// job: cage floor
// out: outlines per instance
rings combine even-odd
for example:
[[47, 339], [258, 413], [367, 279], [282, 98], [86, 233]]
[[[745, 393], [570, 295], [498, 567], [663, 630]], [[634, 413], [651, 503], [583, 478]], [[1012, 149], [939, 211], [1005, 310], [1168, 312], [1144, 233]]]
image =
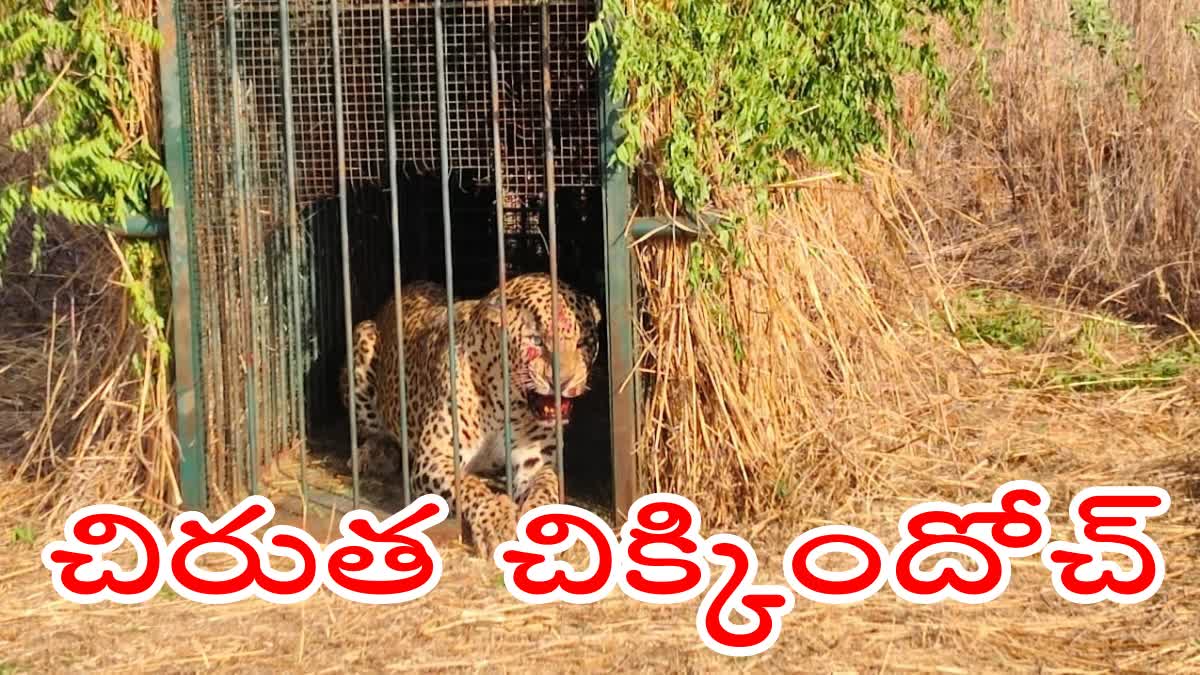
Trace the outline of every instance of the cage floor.
[[[301, 454], [294, 449], [278, 455], [263, 488], [276, 508], [276, 523], [302, 527], [321, 542], [328, 543], [338, 537], [338, 523], [342, 515], [356, 508], [372, 511], [381, 521], [405, 507], [399, 486], [360, 476], [360, 498], [356, 506], [353, 496], [353, 483], [347, 460], [328, 452], [332, 438], [310, 438], [308, 450], [302, 461]], [[456, 520], [452, 519], [428, 531], [431, 538], [438, 545], [458, 538], [459, 526]]]
[[[300, 453], [293, 451], [282, 453], [277, 459], [264, 488], [277, 509], [277, 522], [301, 526], [322, 542], [337, 538], [337, 523], [342, 514], [354, 509], [352, 473], [347, 424], [343, 420], [322, 425], [310, 435], [307, 452], [302, 464]], [[398, 477], [389, 480], [360, 474], [358, 507], [374, 512], [381, 520], [403, 509], [405, 505], [401, 481]], [[571, 462], [568, 458], [568, 503], [595, 513], [611, 525], [615, 525], [611, 504], [603, 485], [570, 475]], [[435, 543], [457, 539], [459, 532], [458, 520], [451, 519], [429, 532]]]

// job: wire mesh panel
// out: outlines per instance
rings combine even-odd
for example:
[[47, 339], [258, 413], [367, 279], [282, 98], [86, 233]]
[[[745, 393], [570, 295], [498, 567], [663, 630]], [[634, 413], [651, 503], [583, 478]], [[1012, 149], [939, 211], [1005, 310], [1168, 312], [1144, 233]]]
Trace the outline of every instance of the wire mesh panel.
[[[433, 0], [378, 1], [180, 0], [179, 37], [186, 47], [190, 110], [193, 247], [202, 318], [199, 340], [210, 492], [219, 506], [257, 488], [260, 468], [282, 449], [306, 446], [313, 423], [335, 407], [335, 378], [347, 350], [342, 314], [349, 300], [352, 321], [369, 318], [394, 290], [393, 265], [404, 263], [405, 279], [441, 279], [453, 253], [458, 291], [478, 296], [497, 284], [496, 245], [502, 243], [511, 272], [541, 265], [553, 254], [546, 239], [547, 216], [562, 201], [582, 230], [595, 210], [588, 191], [601, 185], [596, 81], [583, 40], [595, 15], [595, 0], [494, 0], [498, 120], [494, 129], [487, 0], [445, 0], [441, 14], [443, 87], [439, 88]], [[393, 198], [403, 214], [402, 261], [393, 259], [387, 214]], [[442, 161], [455, 190], [452, 202], [437, 199]], [[394, 114], [394, 168], [389, 161], [387, 98]], [[497, 208], [496, 167], [503, 172], [502, 204]], [[448, 208], [456, 212], [443, 243], [442, 226]], [[390, 32], [390, 50], [385, 47], [384, 20]], [[340, 277], [349, 266], [349, 292]], [[562, 231], [568, 246], [577, 232]], [[445, 108], [439, 115], [439, 92], [444, 93]], [[341, 252], [344, 231], [349, 259]]]
[[[513, 192], [527, 196], [541, 193], [544, 187], [542, 122], [540, 2], [503, 0], [497, 6], [504, 168]], [[290, 2], [297, 159], [301, 202], [307, 203], [336, 195], [336, 169], [332, 119], [333, 87], [329, 7], [326, 3]], [[553, 62], [557, 185], [566, 186], [598, 186], [597, 96], [594, 75], [583, 40], [596, 12], [592, 0], [553, 0], [550, 4]], [[384, 99], [383, 7], [379, 2], [352, 0], [339, 4], [345, 101], [347, 176], [350, 183], [387, 181]], [[450, 164], [455, 171], [474, 172], [482, 183], [491, 183], [492, 158], [485, 2], [478, 0], [446, 0], [445, 8]], [[431, 0], [395, 0], [390, 7], [393, 36], [393, 92], [397, 114], [398, 160], [410, 170], [433, 174], [438, 168], [437, 96], [433, 31], [434, 14]], [[282, 93], [278, 81], [278, 21], [275, 0], [250, 0], [240, 4], [236, 17], [246, 76], [256, 80], [256, 102], [266, 123], [281, 124]], [[276, 82], [258, 80], [260, 75], [273, 76]]]

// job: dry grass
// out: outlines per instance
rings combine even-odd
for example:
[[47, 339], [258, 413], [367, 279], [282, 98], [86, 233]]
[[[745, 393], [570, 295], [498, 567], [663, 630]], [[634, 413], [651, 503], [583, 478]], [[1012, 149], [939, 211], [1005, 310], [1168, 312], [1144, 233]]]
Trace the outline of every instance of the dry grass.
[[[1070, 536], [1065, 513], [1071, 494], [1090, 485], [1143, 483], [1164, 486], [1174, 499], [1171, 511], [1148, 526], [1168, 562], [1167, 580], [1158, 595], [1140, 606], [1074, 606], [1056, 598], [1044, 569], [1034, 560], [1017, 563], [1010, 589], [996, 602], [974, 608], [950, 603], [926, 607], [904, 604], [886, 589], [866, 603], [840, 609], [801, 602], [787, 619], [780, 642], [764, 655], [738, 662], [716, 656], [702, 646], [693, 629], [697, 603], [661, 609], [637, 604], [617, 595], [591, 607], [521, 606], [500, 586], [498, 570], [454, 545], [443, 546], [446, 573], [440, 586], [426, 599], [402, 608], [353, 605], [324, 592], [300, 606], [283, 608], [252, 601], [228, 607], [203, 607], [166, 593], [140, 607], [78, 607], [57, 599], [37, 561], [38, 546], [22, 543], [0, 549], [0, 662], [12, 672], [141, 671], [195, 672], [332, 671], [670, 672], [777, 671], [1058, 672], [1193, 672], [1200, 667], [1200, 511], [1195, 448], [1200, 438], [1200, 382], [1195, 373], [1165, 388], [1091, 394], [1012, 388], [1012, 374], [1034, 372], [1070, 355], [1059, 347], [1082, 319], [1069, 309], [1044, 309], [1054, 328], [1040, 347], [1022, 352], [979, 344], [964, 349], [947, 384], [931, 394], [920, 423], [928, 432], [901, 449], [882, 439], [846, 450], [856, 457], [876, 456], [887, 485], [872, 499], [848, 499], [816, 518], [790, 512], [733, 527], [757, 546], [764, 580], [781, 581], [780, 560], [788, 540], [809, 526], [831, 522], [862, 526], [894, 545], [896, 517], [911, 504], [935, 497], [964, 502], [984, 499], [1006, 479], [1040, 480], [1049, 489], [1055, 539]], [[896, 423], [884, 416], [877, 431], [884, 435]], [[57, 532], [38, 531], [39, 546]], [[3, 534], [21, 522], [5, 517]], [[1111, 347], [1145, 349], [1130, 340]]]
[[906, 291], [933, 283], [925, 274], [920, 278], [902, 263], [905, 249], [893, 215], [890, 167], [878, 161], [870, 168], [870, 188], [844, 185], [823, 177], [798, 190], [779, 191], [775, 208], [765, 217], [748, 210], [737, 241], [746, 254], [744, 266], [722, 263], [720, 284], [696, 286], [691, 272], [697, 253], [690, 241], [648, 240], [635, 247], [646, 305], [640, 368], [647, 374], [645, 422], [639, 449], [642, 472], [650, 488], [680, 493], [695, 499], [709, 516], [723, 521], [787, 509], [825, 512], [878, 482], [875, 458], [854, 452], [846, 434], [873, 427], [864, 421], [878, 409], [894, 410], [891, 399], [920, 400], [927, 367], [912, 364], [909, 341], [892, 326], [922, 294]]
[[[920, 129], [922, 154], [908, 177], [887, 161], [872, 160], [863, 188], [819, 180], [777, 191], [774, 211], [759, 218], [728, 195], [720, 206], [748, 217], [740, 239], [747, 265], [721, 270], [725, 283], [701, 294], [688, 281], [693, 252], [687, 242], [646, 241], [635, 252], [646, 301], [640, 366], [648, 376], [639, 460], [649, 488], [686, 494], [700, 504], [707, 526], [738, 531], [757, 545], [765, 578], [777, 581], [786, 541], [806, 527], [837, 522], [865, 527], [893, 545], [896, 520], [907, 506], [932, 499], [983, 501], [1005, 480], [1036, 479], [1050, 490], [1056, 538], [1069, 535], [1065, 512], [1072, 494], [1090, 485], [1158, 484], [1172, 493], [1173, 509], [1148, 527], [1168, 561], [1168, 580], [1156, 598], [1135, 607], [1077, 607], [1057, 599], [1037, 562], [1021, 562], [1004, 597], [983, 607], [906, 605], [885, 591], [863, 605], [837, 609], [799, 603], [774, 650], [736, 664], [706, 651], [694, 634], [694, 606], [650, 608], [616, 597], [592, 607], [525, 607], [508, 597], [493, 566], [450, 546], [443, 583], [430, 597], [409, 607], [373, 608], [349, 604], [324, 593], [295, 608], [251, 602], [223, 608], [199, 607], [165, 593], [142, 608], [76, 607], [55, 597], [29, 537], [45, 543], [71, 508], [100, 499], [153, 507], [174, 501], [168, 389], [158, 366], [139, 378], [127, 364], [146, 349], [147, 338], [112, 318], [129, 315], [116, 284], [119, 261], [105, 238], [61, 239], [59, 266], [41, 282], [10, 285], [0, 307], [28, 312], [0, 344], [0, 452], [23, 476], [0, 490], [0, 535], [14, 542], [0, 550], [0, 671], [512, 670], [680, 672], [726, 670], [1086, 671], [1193, 672], [1200, 668], [1200, 464], [1200, 378], [1195, 367], [1094, 392], [1061, 384], [1096, 369], [1117, 373], [1158, 357], [1166, 348], [1149, 332], [1125, 327], [1097, 340], [1089, 327], [1108, 321], [1077, 303], [1086, 299], [1159, 322], [1197, 317], [1197, 223], [1198, 53], [1180, 27], [1187, 3], [1117, 3], [1138, 35], [1132, 44], [1146, 75], [1140, 108], [1127, 102], [1113, 63], [1086, 53], [1065, 33], [1066, 3], [1012, 2], [1013, 37], [992, 61], [997, 105], [984, 109], [972, 94], [966, 69], [952, 92], [957, 130]], [[967, 342], [972, 307], [961, 302], [962, 281], [982, 278], [1035, 292], [1020, 299], [1045, 323], [1036, 336]]]
[[1200, 94], [1200, 36], [1190, 35], [1185, 26], [1200, 17], [1200, 4], [1173, 0], [1111, 0], [1110, 4], [1118, 21], [1131, 31], [1130, 38], [1105, 55], [1073, 36], [1069, 8], [1074, 2], [1010, 2], [1005, 17], [991, 21], [989, 69], [994, 99], [989, 103], [979, 96], [972, 52], [952, 53], [956, 76], [950, 97], [951, 128], [920, 124], [915, 150], [907, 161], [918, 177], [916, 193], [948, 243], [943, 253], [971, 265], [966, 269], [993, 282], [1086, 302], [1154, 323], [1200, 322]]
[[[1004, 39], [994, 16], [990, 70], [995, 96], [989, 105], [976, 93], [972, 53], [950, 54], [955, 78], [949, 101], [954, 123], [948, 130], [912, 117], [918, 143], [904, 170], [889, 162], [873, 161], [862, 189], [820, 180], [775, 192], [773, 212], [763, 219], [749, 212], [740, 239], [750, 263], [742, 270], [721, 269], [727, 284], [716, 292], [697, 292], [689, 282], [695, 252], [686, 241], [646, 241], [635, 248], [647, 307], [642, 336], [648, 422], [639, 447], [643, 475], [651, 487], [678, 491], [701, 500], [715, 517], [742, 517], [784, 510], [822, 512], [850, 497], [868, 497], [892, 480], [873, 457], [854, 450], [881, 434], [906, 448], [931, 395], [946, 382], [946, 361], [954, 352], [895, 329], [919, 320], [920, 306], [946, 304], [945, 283], [985, 282], [1174, 327], [1200, 320], [1200, 86], [1200, 43], [1184, 29], [1200, 8], [1181, 2], [1114, 2], [1119, 16], [1133, 31], [1125, 56], [1104, 55], [1072, 35], [1067, 3], [1013, 2], [1005, 15], [1011, 35]], [[642, 174], [639, 192], [643, 204], [669, 204], [654, 176]], [[643, 135], [651, 140], [670, 125], [670, 101], [644, 124]], [[741, 212], [737, 195], [720, 195], [721, 208]], [[913, 272], [902, 267], [904, 259], [921, 262]], [[797, 487], [819, 483], [819, 495]], [[1140, 67], [1141, 80], [1122, 76]]]
[[[0, 272], [0, 445], [0, 509], [13, 513], [33, 513], [56, 521], [80, 506], [101, 501], [127, 504], [159, 517], [173, 511], [178, 501], [175, 473], [177, 447], [173, 427], [169, 364], [156, 346], [165, 338], [158, 329], [135, 323], [126, 285], [146, 271], [130, 269], [131, 260], [112, 236], [92, 228], [77, 228], [49, 218], [40, 267], [31, 271], [32, 219], [19, 218], [10, 236], [8, 254]], [[131, 147], [141, 138], [159, 138], [158, 62], [154, 52], [121, 32], [138, 106], [136, 119], [117, 119]], [[22, 154], [0, 145], [0, 185], [30, 174], [44, 161], [43, 150]], [[145, 0], [122, 0], [120, 9], [125, 15], [153, 21], [156, 4]], [[0, 106], [0, 138], [4, 138], [23, 121], [11, 104]]]
[[174, 475], [177, 450], [171, 416], [172, 404], [168, 365], [156, 348], [157, 330], [134, 323], [125, 284], [130, 275], [122, 250], [108, 234], [80, 232], [64, 226], [51, 228], [43, 268], [32, 274], [27, 268], [28, 228], [18, 231], [0, 292], [0, 309], [7, 319], [0, 329], [0, 468], [8, 484], [0, 484], [0, 503], [5, 511], [35, 513], [59, 521], [76, 508], [96, 502], [122, 503], [161, 516], [179, 502]]
[[[152, 140], [156, 148], [161, 137], [161, 95], [159, 83], [159, 63], [156, 51], [126, 36], [124, 40], [129, 74], [139, 106], [138, 111], [139, 119], [132, 122], [126, 132], [128, 138], [133, 139], [141, 135]], [[118, 4], [122, 15], [149, 22], [152, 26], [156, 17], [157, 3], [152, 0], [119, 0]]]
[[[1114, 323], [1078, 304], [1091, 295], [1076, 293], [1064, 300], [1018, 301], [1044, 323], [1029, 340], [1016, 329], [995, 344], [962, 340], [965, 326], [978, 321], [962, 298], [961, 281], [990, 277], [981, 262], [1004, 262], [1005, 286], [1044, 288], [1043, 279], [1071, 283], [1071, 277], [1037, 276], [1047, 262], [1036, 250], [1016, 260], [996, 256], [984, 261], [970, 255], [999, 253], [1023, 236], [1011, 220], [967, 234], [948, 225], [970, 221], [961, 205], [893, 166], [876, 160], [861, 189], [819, 180], [776, 195], [775, 208], [764, 220], [750, 214], [741, 238], [749, 264], [721, 270], [727, 283], [706, 295], [688, 283], [694, 249], [682, 241], [646, 241], [636, 249], [647, 306], [642, 337], [647, 422], [638, 451], [648, 488], [678, 492], [698, 501], [707, 519], [757, 537], [778, 556], [787, 536], [807, 526], [844, 522], [865, 527], [894, 543], [896, 518], [905, 507], [932, 499], [981, 501], [1008, 479], [1034, 479], [1047, 486], [1053, 498], [1052, 517], [1059, 538], [1069, 532], [1064, 511], [1073, 493], [1092, 485], [1145, 483], [1165, 486], [1175, 499], [1171, 515], [1154, 526], [1171, 562], [1171, 580], [1156, 601], [1134, 608], [1070, 606], [1056, 598], [1036, 561], [1019, 565], [1012, 589], [998, 602], [978, 608], [905, 606], [886, 594], [848, 612], [801, 605], [775, 651], [749, 664], [752, 669], [963, 671], [1194, 671], [1200, 664], [1200, 588], [1193, 579], [1200, 566], [1200, 470], [1193, 453], [1200, 440], [1200, 378], [1193, 362], [1181, 375], [1124, 377], [1169, 351], [1196, 348], [1159, 344], [1144, 330], [1124, 326], [1097, 341], [1094, 326]], [[729, 667], [719, 659], [672, 665], [653, 660], [662, 645], [650, 643], [632, 667], [681, 670]], [[1129, 231], [1120, 266], [1155, 250]], [[1118, 389], [1091, 392], [1065, 384], [1082, 378]], [[1077, 249], [1075, 263], [1091, 264]], [[1120, 298], [1143, 302], [1131, 291]]]

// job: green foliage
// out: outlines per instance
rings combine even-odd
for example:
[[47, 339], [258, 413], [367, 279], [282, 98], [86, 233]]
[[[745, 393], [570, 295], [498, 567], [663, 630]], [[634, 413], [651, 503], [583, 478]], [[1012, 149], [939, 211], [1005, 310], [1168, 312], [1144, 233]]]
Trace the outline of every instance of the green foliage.
[[[1021, 386], [1079, 391], [1109, 391], [1168, 386], [1190, 368], [1200, 366], [1200, 343], [1189, 336], [1150, 350], [1146, 350], [1147, 336], [1143, 329], [1115, 317], [1101, 316], [1084, 319], [1074, 337], [1070, 362], [1049, 367], [1030, 382], [1024, 382]], [[1134, 356], [1129, 356], [1130, 350], [1134, 350]]]
[[[1064, 351], [1056, 354], [1050, 349], [1050, 360], [1034, 373], [1014, 379], [1010, 385], [1018, 388], [1088, 392], [1112, 391], [1169, 386], [1191, 368], [1200, 367], [1200, 340], [1185, 338], [1154, 349], [1146, 349], [1146, 334], [1138, 327], [1113, 316], [1095, 316], [1084, 319]], [[940, 313], [934, 320], [965, 344], [985, 344], [1016, 350], [1025, 350], [1043, 343], [1054, 328], [1042, 315], [1015, 295], [984, 289], [974, 289], [955, 299], [951, 309], [954, 321]], [[1127, 356], [1114, 357], [1113, 352]]]
[[1186, 33], [1194, 40], [1200, 43], [1200, 17], [1197, 17], [1185, 23], [1183, 27]]
[[1097, 366], [1104, 366], [1110, 364], [1112, 360], [1107, 352], [1106, 345], [1123, 341], [1136, 341], [1140, 338], [1137, 327], [1116, 317], [1105, 316], [1087, 318], [1082, 322], [1074, 340], [1076, 352], [1087, 362]]
[[[935, 96], [944, 90], [948, 78], [939, 66], [933, 33], [934, 20], [946, 19], [961, 37], [973, 34], [986, 0], [678, 0], [674, 2], [607, 0], [588, 40], [594, 58], [612, 46], [617, 50], [612, 76], [613, 93], [625, 102], [621, 123], [626, 135], [615, 156], [619, 162], [632, 167], [650, 160], [686, 208], [696, 210], [710, 203], [717, 188], [734, 187], [754, 189], [760, 205], [765, 207], [767, 187], [787, 177], [788, 160], [795, 159], [852, 173], [863, 148], [883, 146], [889, 124], [898, 121], [900, 110], [896, 86], [898, 76], [916, 72], [925, 78]], [[657, 140], [644, 137], [647, 122], [664, 110], [670, 110], [669, 125]]]
[[[140, 240], [130, 240], [123, 243], [122, 249], [125, 265], [123, 278], [130, 300], [130, 309], [133, 321], [144, 328], [147, 336], [153, 343], [160, 363], [165, 363], [169, 358], [171, 347], [167, 334], [166, 318], [171, 302], [170, 279], [166, 256], [159, 242]], [[135, 355], [131, 365], [137, 377], [143, 375], [145, 366], [140, 356]]]
[[1137, 388], [1154, 388], [1168, 386], [1190, 368], [1200, 366], [1200, 346], [1192, 340], [1181, 346], [1175, 345], [1148, 355], [1128, 364], [1115, 364], [1098, 360], [1085, 367], [1052, 369], [1041, 379], [1026, 386], [1090, 392], [1127, 390]]
[[1026, 349], [1034, 346], [1044, 338], [1047, 332], [1045, 322], [1035, 311], [1013, 295], [978, 289], [967, 293], [957, 301], [953, 311], [955, 315], [955, 336], [964, 344], [981, 343], [1012, 349]]
[[702, 288], [716, 291], [723, 288], [723, 263], [731, 263], [736, 270], [742, 268], [746, 262], [746, 255], [735, 235], [736, 229], [743, 223], [741, 218], [732, 217], [715, 219], [706, 226], [708, 235], [703, 242], [699, 241], [693, 242], [689, 259], [688, 280], [691, 288]]
[[1120, 76], [1128, 98], [1135, 105], [1140, 104], [1144, 71], [1130, 47], [1134, 32], [1116, 16], [1108, 0], [1071, 0], [1069, 8], [1072, 36], [1085, 47], [1094, 49], [1101, 55], [1112, 60], [1121, 72]]
[[1108, 0], [1071, 0], [1069, 12], [1072, 23], [1072, 31], [1074, 36], [1081, 44], [1097, 50], [1103, 55], [1113, 54], [1125, 49], [1132, 37], [1132, 31], [1115, 16]]
[[[949, 79], [939, 65], [934, 33], [935, 22], [947, 21], [960, 39], [974, 38], [983, 7], [1002, 0], [632, 0], [606, 0], [586, 40], [595, 61], [610, 50], [614, 57], [610, 75], [613, 94], [622, 104], [620, 125], [624, 135], [614, 161], [634, 169], [650, 163], [684, 209], [694, 214], [715, 203], [723, 190], [750, 191], [760, 212], [768, 207], [771, 186], [786, 180], [797, 162], [856, 175], [855, 164], [865, 149], [884, 147], [889, 128], [900, 128], [899, 77], [916, 72], [929, 86], [929, 105], [940, 103]], [[743, 266], [746, 257], [737, 237], [740, 221], [721, 220], [707, 224], [709, 235], [691, 246], [688, 272], [691, 288], [719, 295], [727, 271]], [[743, 351], [735, 326], [708, 303], [737, 356]], [[976, 42], [981, 73], [988, 55]], [[987, 95], [989, 83], [982, 74], [977, 85]]]
[[4, 257], [8, 238], [17, 216], [23, 212], [34, 215], [35, 244], [32, 263], [36, 265], [41, 248], [36, 244], [45, 230], [38, 223], [53, 215], [79, 225], [98, 226], [121, 223], [130, 212], [148, 210], [151, 192], [160, 188], [164, 198], [169, 198], [166, 173], [150, 139], [138, 129], [139, 105], [130, 78], [126, 46], [132, 41], [157, 49], [162, 41], [151, 25], [122, 15], [112, 0], [0, 0], [0, 83], [0, 102], [15, 102], [24, 120], [6, 141], [13, 151], [37, 154], [37, 170], [0, 186], [0, 263]]
[[10, 543], [14, 544], [33, 545], [36, 540], [36, 531], [32, 525], [27, 524], [19, 526], [13, 528], [10, 534]]

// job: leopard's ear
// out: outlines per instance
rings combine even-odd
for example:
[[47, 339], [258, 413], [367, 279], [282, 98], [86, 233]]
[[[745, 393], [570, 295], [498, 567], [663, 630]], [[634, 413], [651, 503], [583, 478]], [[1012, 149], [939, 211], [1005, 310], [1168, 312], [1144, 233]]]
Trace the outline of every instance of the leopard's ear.
[[599, 304], [594, 298], [587, 297], [587, 305], [591, 313], [594, 326], [598, 326], [602, 320], [602, 316]]
[[498, 325], [502, 323], [501, 300], [500, 295], [498, 291], [493, 291], [486, 296], [482, 302], [483, 315], [485, 319]]
[[[481, 300], [482, 316], [488, 321], [498, 326], [504, 325], [504, 314], [502, 310], [500, 290], [496, 288]], [[507, 295], [507, 327], [510, 332], [515, 329], [515, 323], [521, 320], [524, 314], [523, 308], [515, 300], [511, 291]]]

